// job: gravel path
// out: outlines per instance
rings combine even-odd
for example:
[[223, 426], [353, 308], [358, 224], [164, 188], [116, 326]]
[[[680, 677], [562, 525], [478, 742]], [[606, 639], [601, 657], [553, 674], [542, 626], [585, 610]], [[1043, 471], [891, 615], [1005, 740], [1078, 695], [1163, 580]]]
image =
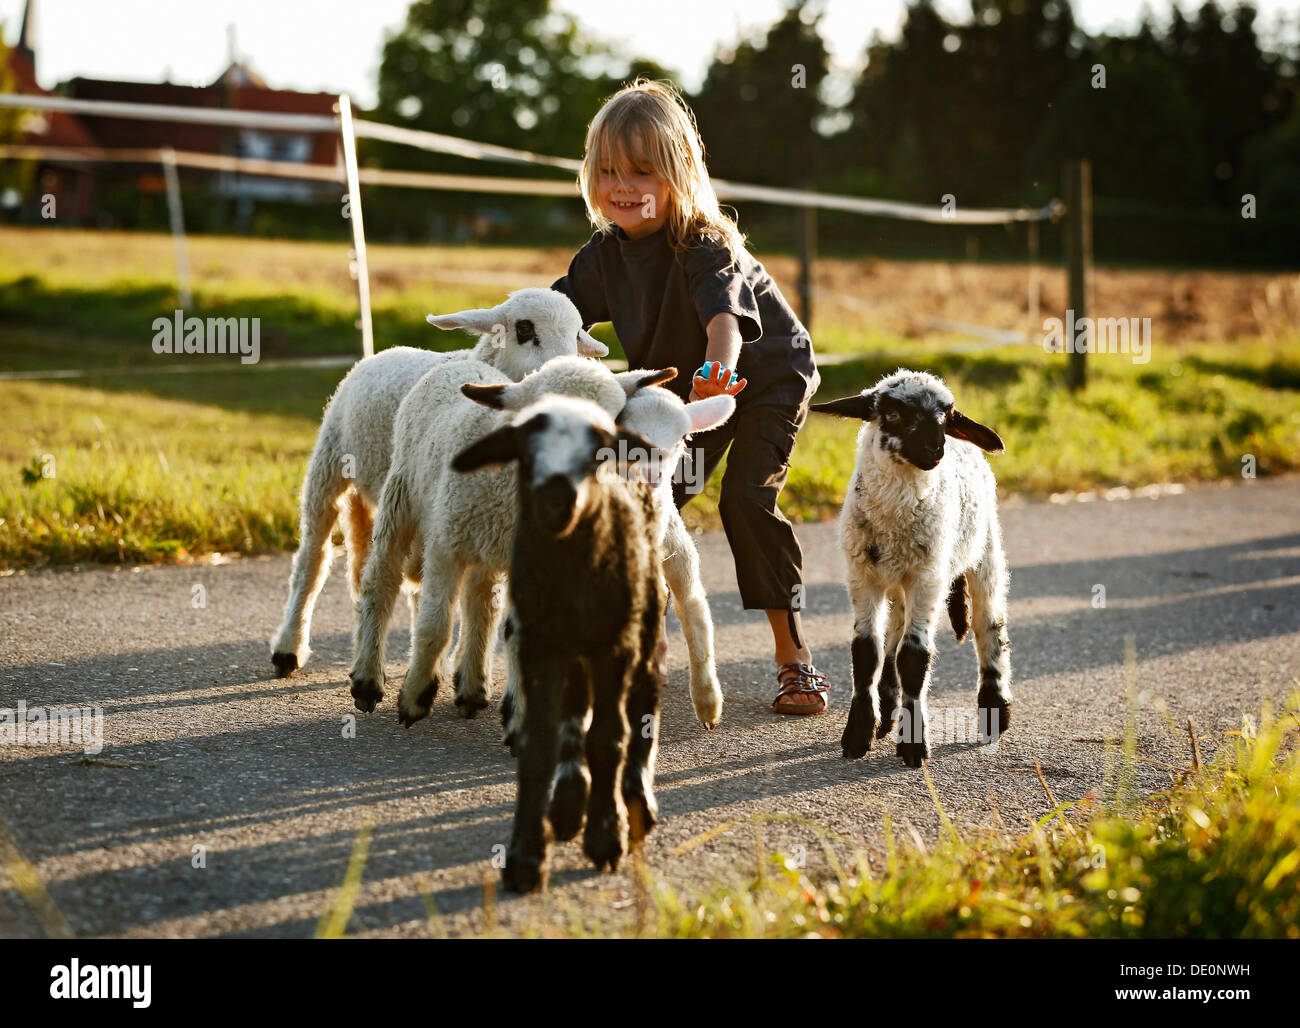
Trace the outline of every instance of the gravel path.
[[[73, 745], [0, 745], [0, 930], [0, 936], [308, 936], [327, 929], [350, 863], [359, 874], [346, 929], [350, 934], [421, 935], [482, 930], [487, 917], [513, 933], [581, 925], [594, 932], [631, 929], [638, 903], [630, 861], [615, 875], [596, 874], [573, 842], [553, 850], [551, 891], [541, 898], [484, 897], [493, 855], [508, 842], [514, 798], [514, 765], [500, 744], [496, 711], [469, 722], [456, 718], [449, 694], [438, 695], [432, 716], [408, 731], [397, 726], [393, 697], [405, 664], [391, 663], [389, 694], [373, 716], [357, 715], [355, 738], [344, 737], [352, 611], [339, 561], [317, 608], [314, 658], [295, 679], [274, 680], [266, 646], [283, 604], [289, 559], [279, 556], [215, 566], [44, 572], [0, 578], [0, 707], [100, 706], [104, 712], [104, 749], [92, 758]], [[1293, 478], [1189, 489], [1180, 495], [1087, 503], [1011, 503], [1002, 509], [1012, 574], [1011, 630], [1016, 703], [1012, 730], [992, 754], [962, 740], [940, 743], [929, 766], [941, 802], [959, 827], [991, 825], [995, 807], [1008, 825], [1047, 812], [1035, 757], [1059, 800], [1077, 799], [1102, 784], [1103, 740], [1121, 735], [1125, 718], [1124, 637], [1133, 636], [1137, 656], [1139, 756], [1176, 765], [1188, 762], [1185, 718], [1194, 717], [1207, 756], [1220, 731], [1240, 727], [1242, 712], [1285, 698], [1300, 667], [1300, 480]], [[921, 776], [880, 748], [858, 763], [841, 759], [838, 744], [851, 691], [848, 644], [851, 620], [833, 523], [799, 526], [807, 573], [806, 623], [818, 664], [833, 677], [832, 712], [816, 719], [777, 718], [768, 712], [775, 683], [765, 620], [740, 608], [729, 552], [720, 533], [699, 538], [718, 636], [719, 673], [727, 703], [721, 728], [706, 734], [691, 717], [681, 633], [671, 622], [672, 676], [665, 702], [658, 785], [663, 820], [643, 851], [649, 870], [685, 894], [754, 867], [758, 847], [785, 849], [814, 867], [826, 861], [814, 822], [841, 855], [882, 850], [881, 814], [930, 843], [938, 835], [937, 813]], [[933, 678], [931, 710], [939, 718], [974, 708], [975, 652], [944, 635]], [[1146, 790], [1168, 783], [1168, 771], [1146, 762], [1139, 777]], [[404, 608], [395, 622], [390, 654], [405, 654]], [[1105, 608], [1093, 606], [1096, 585], [1105, 586]]]

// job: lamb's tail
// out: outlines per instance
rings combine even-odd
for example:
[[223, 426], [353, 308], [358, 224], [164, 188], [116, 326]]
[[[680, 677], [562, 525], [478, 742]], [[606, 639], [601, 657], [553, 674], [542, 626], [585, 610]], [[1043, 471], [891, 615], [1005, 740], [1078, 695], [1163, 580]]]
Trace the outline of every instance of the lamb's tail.
[[964, 641], [970, 626], [968, 585], [964, 574], [959, 574], [952, 582], [947, 602], [949, 616], [956, 639], [959, 643]]

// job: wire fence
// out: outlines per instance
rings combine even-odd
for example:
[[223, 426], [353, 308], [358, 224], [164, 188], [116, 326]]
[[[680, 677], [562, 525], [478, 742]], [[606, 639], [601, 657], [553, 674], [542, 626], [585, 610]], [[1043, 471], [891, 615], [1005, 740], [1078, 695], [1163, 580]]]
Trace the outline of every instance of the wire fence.
[[[52, 147], [27, 144], [0, 144], [0, 159], [80, 163], [161, 164], [165, 174], [181, 297], [190, 296], [189, 274], [176, 168], [186, 168], [257, 176], [339, 183], [347, 189], [353, 238], [349, 267], [357, 284], [362, 356], [374, 353], [360, 186], [371, 186], [536, 196], [580, 198], [575, 177], [561, 180], [422, 172], [357, 166], [356, 139], [366, 138], [474, 160], [551, 168], [577, 176], [581, 161], [351, 117], [350, 98], [340, 95], [333, 116], [75, 99], [46, 95], [0, 94], [0, 107], [141, 120], [249, 127], [286, 132], [337, 133], [340, 142], [333, 166], [161, 148]], [[961, 208], [949, 196], [946, 203], [922, 204], [759, 185], [714, 179], [713, 184], [719, 199], [789, 206], [807, 212], [800, 281], [805, 321], [809, 321], [813, 295], [826, 295], [850, 307], [857, 299], [813, 289], [811, 267], [815, 258], [811, 211], [822, 210], [955, 226], [1028, 225], [1028, 309], [1032, 326], [1038, 315], [1038, 224], [1062, 217], [1066, 208], [1057, 199], [1037, 208]], [[919, 319], [937, 330], [973, 336], [977, 346], [996, 346], [1027, 341], [1023, 332], [925, 318]]]

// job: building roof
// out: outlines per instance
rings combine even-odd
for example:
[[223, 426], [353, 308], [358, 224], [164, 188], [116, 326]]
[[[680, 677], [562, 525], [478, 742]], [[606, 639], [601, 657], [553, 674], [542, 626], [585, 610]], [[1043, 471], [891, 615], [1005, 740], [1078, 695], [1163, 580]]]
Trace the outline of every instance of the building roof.
[[[22, 123], [24, 131], [23, 142], [32, 145], [72, 147], [91, 147], [97, 145], [95, 139], [78, 116], [62, 111], [43, 111], [30, 114]], [[37, 85], [33, 61], [26, 52], [17, 48], [11, 48], [8, 52], [8, 68], [13, 77], [16, 92], [47, 96], [52, 94]]]
[[[307, 93], [236, 84], [238, 76], [230, 75], [228, 70], [215, 84], [200, 87], [163, 83], [130, 82], [77, 77], [64, 86], [67, 95], [80, 99], [246, 110], [283, 113], [332, 114], [337, 97], [329, 93]], [[231, 152], [230, 134], [240, 130], [205, 124], [87, 116], [82, 119], [100, 146], [112, 148], [152, 148], [170, 145], [179, 150], [216, 153]], [[337, 133], [332, 132], [314, 133], [309, 163], [333, 166], [336, 160]]]

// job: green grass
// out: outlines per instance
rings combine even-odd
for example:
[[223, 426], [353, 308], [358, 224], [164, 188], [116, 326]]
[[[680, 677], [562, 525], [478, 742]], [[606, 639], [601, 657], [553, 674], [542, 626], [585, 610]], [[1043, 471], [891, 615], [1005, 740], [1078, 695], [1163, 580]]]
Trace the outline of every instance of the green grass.
[[[105, 373], [72, 382], [0, 382], [0, 567], [91, 561], [179, 560], [215, 551], [264, 552], [293, 547], [297, 490], [324, 403], [344, 370], [243, 368], [235, 358], [184, 358], [186, 366], [210, 369], [207, 374], [166, 374], [180, 359], [152, 354], [152, 321], [176, 306], [168, 241], [163, 237], [48, 233], [35, 237], [0, 234], [0, 371], [89, 367]], [[1300, 334], [1281, 341], [1155, 347], [1151, 363], [1137, 366], [1121, 355], [1090, 358], [1090, 386], [1077, 396], [1064, 388], [1064, 358], [1027, 346], [957, 353], [940, 338], [917, 341], [871, 332], [863, 335], [823, 318], [814, 334], [819, 351], [856, 354], [852, 363], [823, 366], [822, 398], [857, 391], [900, 365], [933, 371], [947, 378], [965, 412], [1000, 431], [1008, 452], [990, 459], [1003, 491], [1042, 496], [1061, 491], [1238, 477], [1248, 453], [1262, 476], [1300, 469]], [[263, 359], [356, 353], [355, 301], [339, 244], [194, 240], [192, 258], [199, 289], [191, 309], [207, 316], [260, 317]], [[497, 303], [501, 286], [431, 284], [453, 259], [490, 272], [501, 255], [472, 250], [376, 248], [392, 270], [375, 274], [375, 332], [378, 345], [468, 346], [464, 333], [441, 333], [424, 324], [424, 313]], [[795, 521], [834, 516], [852, 472], [857, 424], [811, 414], [794, 454], [781, 508]], [[716, 526], [718, 476], [686, 512], [693, 526]], [[595, 333], [621, 354], [609, 325]], [[53, 455], [55, 478], [42, 477], [44, 455]]]
[[1115, 753], [1106, 794], [1078, 804], [1058, 804], [1026, 831], [960, 833], [937, 808], [946, 832], [931, 853], [899, 843], [887, 818], [884, 824], [887, 846], [884, 860], [874, 863], [862, 855], [843, 868], [831, 857], [832, 871], [810, 878], [777, 853], [758, 875], [696, 896], [680, 895], [663, 883], [648, 883], [655, 901], [643, 932], [661, 937], [755, 938], [823, 937], [1180, 938], [1300, 938], [1300, 705], [1298, 694], [1279, 719], [1264, 712], [1255, 731], [1228, 733], [1213, 761], [1202, 769], [1185, 769], [1178, 786], [1139, 801], [1125, 787], [1133, 766]]

